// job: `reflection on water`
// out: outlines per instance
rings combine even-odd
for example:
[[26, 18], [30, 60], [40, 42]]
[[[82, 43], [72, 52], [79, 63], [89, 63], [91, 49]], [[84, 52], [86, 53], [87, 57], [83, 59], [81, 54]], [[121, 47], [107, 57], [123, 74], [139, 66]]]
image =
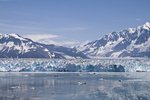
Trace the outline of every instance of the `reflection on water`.
[[149, 100], [150, 96], [150, 73], [0, 73], [0, 100]]

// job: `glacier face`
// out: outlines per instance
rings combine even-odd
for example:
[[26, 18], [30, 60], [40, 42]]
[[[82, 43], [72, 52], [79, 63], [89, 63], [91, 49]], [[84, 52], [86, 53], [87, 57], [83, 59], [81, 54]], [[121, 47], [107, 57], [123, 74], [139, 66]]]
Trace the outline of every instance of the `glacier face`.
[[118, 32], [113, 32], [105, 35], [101, 38], [95, 41], [90, 42], [86, 44], [82, 45], [76, 48], [80, 51], [92, 58], [107, 57], [150, 57], [150, 23], [148, 22], [147, 22], [143, 25], [139, 26], [135, 28], [130, 28], [122, 30]]
[[0, 59], [0, 71], [5, 72], [43, 72], [129, 72], [144, 71], [149, 72], [150, 70], [150, 59], [113, 59], [109, 58], [111, 59], [74, 59], [70, 60], [60, 59]]

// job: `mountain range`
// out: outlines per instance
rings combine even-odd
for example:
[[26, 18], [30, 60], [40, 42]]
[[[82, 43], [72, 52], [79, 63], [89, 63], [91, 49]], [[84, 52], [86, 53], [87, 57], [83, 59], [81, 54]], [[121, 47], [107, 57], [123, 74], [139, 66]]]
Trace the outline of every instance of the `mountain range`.
[[148, 22], [147, 22], [143, 25], [139, 26], [135, 28], [130, 28], [122, 30], [118, 32], [113, 32], [105, 35], [99, 39], [94, 41], [89, 42], [83, 45], [77, 46], [73, 48], [66, 47], [54, 45], [52, 44], [49, 45], [36, 42], [31, 40], [32, 39], [25, 38], [17, 34], [0, 34], [0, 58], [56, 58], [60, 59], [61, 58], [65, 59], [84, 58], [82, 59], [88, 58], [92, 58], [111, 57], [150, 57], [150, 23]]
[[78, 47], [78, 51], [82, 52], [86, 55], [91, 58], [109, 57], [150, 57], [150, 23], [148, 22], [147, 22], [143, 25], [139, 26], [135, 28], [130, 28], [122, 30], [118, 32], [113, 32], [105, 35], [101, 38], [97, 40], [93, 41]]
[[82, 58], [87, 58], [83, 53], [79, 52], [74, 48], [69, 48], [60, 46], [52, 45], [40, 44], [42, 43], [35, 42], [30, 39], [26, 38], [24, 38], [21, 36], [17, 34], [0, 34], [0, 58], [56, 58], [60, 59], [61, 58], [65, 59]]

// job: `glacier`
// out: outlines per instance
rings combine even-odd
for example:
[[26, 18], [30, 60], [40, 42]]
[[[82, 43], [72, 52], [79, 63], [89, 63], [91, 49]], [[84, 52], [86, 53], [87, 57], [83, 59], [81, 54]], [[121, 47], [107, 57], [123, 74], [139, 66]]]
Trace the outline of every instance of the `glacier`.
[[1, 59], [0, 60], [0, 71], [3, 72], [136, 72], [140, 71], [149, 72], [150, 70], [150, 59], [146, 58], [121, 58], [123, 59], [119, 58], [110, 58], [92, 59], [32, 59], [34, 58], [30, 59], [15, 59], [9, 58], [11, 59], [5, 58]]

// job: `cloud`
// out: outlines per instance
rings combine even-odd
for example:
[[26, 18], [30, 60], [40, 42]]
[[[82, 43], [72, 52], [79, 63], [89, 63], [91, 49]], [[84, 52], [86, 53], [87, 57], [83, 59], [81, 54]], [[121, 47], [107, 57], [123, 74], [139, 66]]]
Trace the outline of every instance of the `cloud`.
[[70, 35], [70, 33], [74, 34], [75, 33], [81, 33], [79, 32], [84, 31], [88, 29], [85, 27], [51, 27], [45, 26], [41, 24], [35, 23], [37, 22], [34, 22], [30, 21], [32, 22], [26, 21], [20, 21], [19, 23], [15, 24], [15, 22], [10, 20], [2, 19], [0, 19], [0, 30], [9, 33], [9, 32], [12, 33], [12, 32], [15, 33], [24, 33], [22, 34], [27, 33], [37, 33], [35, 32], [45, 33], [49, 32], [54, 33], [63, 33], [61, 34], [66, 33], [64, 34], [69, 33]]
[[[69, 40], [61, 40], [62, 36], [53, 34], [44, 34], [40, 33], [42, 34], [38, 33], [36, 34], [34, 33], [30, 34], [23, 34], [23, 37], [32, 39], [32, 40], [40, 43], [49, 44], [53, 44], [58, 46], [73, 47], [78, 45], [81, 43], [79, 41], [71, 40], [73, 41]], [[55, 40], [59, 38], [60, 38], [59, 40]]]
[[83, 46], [92, 41], [89, 40], [87, 40], [83, 42], [79, 45], [82, 46]]
[[72, 47], [79, 45], [81, 43], [78, 41], [57, 41], [50, 39], [42, 39], [44, 40], [39, 40], [38, 42], [46, 44], [53, 44], [59, 46]]
[[60, 45], [69, 47], [73, 47], [79, 45], [81, 43], [78, 41], [63, 41], [65, 42], [61, 42]]
[[60, 37], [59, 35], [49, 34], [45, 34], [41, 33], [35, 34], [36, 33], [32, 34], [34, 33], [30, 34], [25, 34], [23, 35], [24, 37], [32, 39], [34, 41], [39, 41], [49, 39], [49, 40], [52, 39]]

